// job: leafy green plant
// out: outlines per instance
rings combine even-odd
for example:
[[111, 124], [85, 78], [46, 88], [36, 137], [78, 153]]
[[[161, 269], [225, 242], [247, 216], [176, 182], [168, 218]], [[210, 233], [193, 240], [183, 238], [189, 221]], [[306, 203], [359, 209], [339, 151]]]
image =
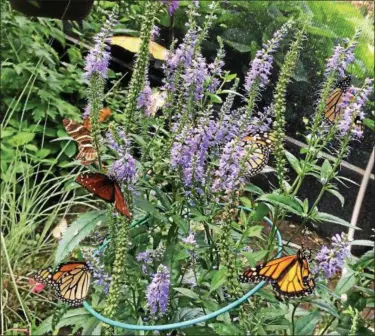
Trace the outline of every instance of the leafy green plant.
[[33, 287], [29, 282], [31, 272], [43, 265], [48, 265], [52, 260], [52, 252], [56, 246], [56, 241], [52, 236], [52, 230], [57, 224], [60, 219], [69, 214], [75, 216], [71, 205], [82, 206], [87, 206], [87, 196], [76, 196], [74, 189], [68, 193], [67, 189], [71, 189], [72, 175], [56, 176], [53, 171], [58, 161], [58, 156], [48, 170], [43, 167], [43, 163], [33, 164], [29, 154], [16, 150], [13, 154], [13, 160], [9, 162], [7, 170], [1, 174], [1, 239], [2, 261], [2, 305], [1, 309], [2, 321], [1, 329], [5, 331], [18, 326], [26, 326], [30, 331], [32, 325], [38, 324], [44, 313], [42, 308], [54, 303], [44, 293], [36, 295], [31, 301]]
[[[10, 10], [8, 3], [2, 3], [2, 20], [4, 24], [3, 37], [1, 41], [2, 52], [1, 77], [4, 98], [1, 104], [1, 109], [4, 113], [1, 126], [2, 130], [2, 170], [5, 171], [8, 165], [12, 160], [12, 153], [17, 147], [22, 146], [30, 156], [29, 160], [35, 163], [42, 161], [47, 165], [51, 163], [53, 159], [61, 150], [61, 143], [51, 143], [50, 140], [62, 135], [61, 119], [66, 118], [77, 117], [84, 91], [82, 87], [83, 82], [81, 66], [82, 62], [82, 56], [79, 48], [67, 45], [61, 21], [55, 20], [39, 19], [31, 20]], [[65, 150], [65, 154], [61, 159], [74, 156], [75, 146], [72, 142]], [[64, 53], [59, 54], [53, 46], [58, 46], [65, 49]]]

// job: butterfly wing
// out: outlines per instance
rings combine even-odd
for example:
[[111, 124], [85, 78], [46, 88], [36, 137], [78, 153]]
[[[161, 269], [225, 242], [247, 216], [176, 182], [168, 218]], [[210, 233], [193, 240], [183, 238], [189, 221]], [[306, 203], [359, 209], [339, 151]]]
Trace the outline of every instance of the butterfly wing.
[[125, 201], [124, 197], [119, 186], [116, 182], [114, 182], [115, 196], [115, 206], [118, 211], [125, 216], [130, 218], [131, 217], [131, 213], [130, 213]]
[[156, 59], [164, 61], [167, 59], [168, 51], [166, 48], [153, 41], [151, 41], [150, 44], [150, 52], [152, 56]]
[[272, 260], [264, 264], [259, 265], [254, 268], [250, 268], [243, 273], [239, 278], [240, 282], [257, 282], [262, 281], [275, 282], [280, 276], [284, 272], [294, 265], [297, 261], [297, 255], [291, 255], [289, 256], [285, 256], [278, 258]]
[[82, 262], [72, 262], [70, 263], [66, 263], [59, 266], [58, 269], [54, 275], [55, 280], [57, 284], [56, 290], [56, 294], [60, 300], [72, 306], [80, 306], [88, 295], [91, 276], [89, 269], [86, 263]]
[[256, 143], [252, 143], [254, 144], [247, 145], [245, 146], [245, 150], [247, 154], [247, 163], [248, 165], [247, 176], [250, 177], [254, 176], [261, 172], [266, 165], [267, 165], [269, 158], [269, 149], [264, 146], [259, 145]]
[[343, 99], [343, 92], [340, 88], [336, 88], [329, 96], [326, 101], [325, 118], [328, 122], [332, 124], [333, 123], [338, 119], [340, 115], [342, 110], [340, 107], [341, 104]]
[[247, 162], [249, 167], [247, 172], [247, 176], [250, 177], [254, 176], [261, 172], [268, 162], [270, 154], [270, 150], [274, 147], [274, 137], [272, 133], [268, 133], [259, 133], [253, 136], [247, 136], [243, 138], [243, 141], [248, 144], [245, 145], [245, 149], [248, 156]]
[[312, 293], [315, 287], [315, 282], [310, 276], [310, 272], [309, 268], [308, 261], [299, 251], [297, 254], [297, 261], [288, 271], [281, 275], [277, 281], [272, 284], [275, 290], [280, 294], [284, 296], [291, 297], [298, 297], [310, 294]]
[[115, 191], [114, 182], [107, 176], [103, 174], [90, 172], [91, 173], [83, 173], [78, 176], [76, 180], [77, 182], [90, 192], [107, 202], [115, 202]]
[[342, 112], [342, 108], [340, 106], [342, 102], [344, 94], [347, 90], [351, 83], [351, 77], [347, 76], [336, 84], [335, 88], [328, 97], [326, 101], [325, 116], [326, 121], [331, 124], [335, 123], [340, 116]]
[[68, 119], [64, 119], [63, 124], [66, 130], [71, 137], [77, 142], [78, 146], [79, 152], [76, 158], [77, 160], [81, 160], [82, 164], [86, 165], [90, 164], [96, 160], [98, 155], [97, 152], [93, 146], [92, 142], [93, 142], [90, 132], [87, 128], [72, 120]]
[[[103, 122], [107, 119], [112, 115], [112, 111], [109, 107], [105, 107], [100, 110], [99, 118], [99, 122]], [[92, 129], [91, 128], [90, 118], [89, 117], [85, 117], [83, 121], [83, 126], [88, 130]]]
[[53, 273], [51, 268], [47, 268], [49, 269], [43, 269], [41, 270], [36, 274], [33, 276], [34, 280], [45, 285], [48, 285], [53, 287], [54, 288], [58, 287], [56, 282], [53, 278]]

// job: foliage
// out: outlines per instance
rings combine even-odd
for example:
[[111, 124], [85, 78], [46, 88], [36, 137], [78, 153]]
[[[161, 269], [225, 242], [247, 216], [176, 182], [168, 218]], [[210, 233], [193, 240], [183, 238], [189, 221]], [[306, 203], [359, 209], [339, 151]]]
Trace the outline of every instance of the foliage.
[[[53, 303], [43, 294], [32, 294], [33, 286], [29, 281], [32, 272], [38, 267], [50, 264], [53, 259], [53, 252], [56, 247], [56, 243], [53, 238], [51, 232], [61, 218], [67, 214], [75, 216], [72, 205], [88, 204], [86, 196], [79, 196], [73, 191], [68, 191], [72, 180], [72, 176], [54, 176], [53, 171], [58, 161], [58, 156], [48, 169], [43, 169], [43, 163], [34, 164], [29, 154], [16, 150], [13, 154], [13, 160], [9, 162], [8, 169], [1, 176], [1, 239], [2, 261], [2, 308], [1, 312], [3, 324], [1, 329], [5, 330], [22, 326], [28, 328], [40, 321], [44, 316], [46, 303]], [[31, 295], [35, 297], [30, 301]]]
[[[6, 95], [17, 98], [23, 106], [19, 111], [12, 104], [2, 126], [8, 142], [18, 150], [12, 161], [8, 156], [2, 177], [2, 247], [5, 251], [10, 280], [23, 315], [19, 325], [32, 329], [34, 334], [55, 333], [61, 328], [70, 326], [72, 334], [122, 334], [122, 330], [101, 323], [83, 308], [71, 309], [51, 304], [41, 312], [32, 313], [35, 294], [22, 291], [17, 279], [25, 275], [24, 270], [62, 261], [67, 255], [90, 262], [92, 277], [89, 301], [95, 310], [110, 318], [132, 324], [158, 325], [191, 320], [218, 310], [246, 293], [253, 285], [239, 285], [238, 278], [244, 268], [252, 267], [276, 255], [277, 226], [292, 215], [302, 219], [291, 240], [304, 242], [301, 231], [309, 225], [338, 224], [356, 229], [344, 220], [318, 210], [323, 194], [330, 192], [344, 202], [336, 184], [343, 181], [338, 171], [353, 139], [360, 136], [355, 121], [368, 98], [371, 82], [367, 79], [360, 88], [347, 90], [353, 96], [342, 103], [343, 114], [338, 122], [327, 124], [324, 119], [326, 101], [342, 71], [350, 70], [355, 38], [314, 58], [313, 62], [321, 62], [321, 73], [314, 74], [320, 83], [315, 113], [305, 132], [306, 146], [297, 157], [284, 149], [286, 105], [292, 79], [302, 78], [304, 54], [309, 53], [308, 39], [315, 35], [331, 40], [336, 32], [304, 19], [316, 4], [250, 2], [201, 4], [199, 10], [193, 2], [181, 3], [182, 10], [176, 13], [176, 23], [186, 22], [186, 33], [180, 43], [174, 42], [163, 70], [163, 103], [159, 111], [152, 111], [153, 99], [149, 75], [149, 41], [157, 12], [165, 24], [170, 21], [163, 3], [140, 2], [136, 4], [105, 2], [95, 8], [91, 18], [102, 18], [106, 8], [110, 16], [85, 60], [86, 81], [81, 81], [82, 61], [70, 74], [80, 98], [88, 91], [93, 142], [100, 159], [85, 169], [107, 175], [120, 186], [132, 216], [123, 216], [115, 210], [117, 204], [109, 204], [105, 210], [82, 213], [67, 230], [53, 257], [51, 253], [55, 247], [49, 238], [52, 225], [60, 215], [70, 213], [72, 205], [88, 205], [87, 196], [76, 196], [75, 171], [55, 176], [55, 167], [70, 145], [64, 137], [59, 139], [63, 150], [53, 161], [42, 160], [31, 153], [30, 143], [41, 144], [41, 139], [27, 128], [34, 123], [45, 123], [46, 133], [51, 124], [49, 117], [75, 117], [77, 113], [56, 111], [45, 119], [32, 112], [14, 126], [15, 115], [37, 108], [29, 103], [50, 85], [33, 74], [24, 81], [10, 88]], [[363, 316], [365, 309], [373, 304], [374, 293], [371, 284], [374, 268], [374, 256], [368, 253], [358, 258], [345, 256], [346, 274], [332, 282], [317, 271], [309, 275], [316, 280], [316, 293], [307, 297], [278, 300], [270, 286], [264, 287], [241, 305], [207, 322], [183, 329], [187, 335], [285, 334], [370, 333], [370, 324]], [[107, 76], [106, 40], [110, 35], [115, 14], [125, 9], [138, 20], [142, 41], [125, 98], [120, 98], [113, 87]], [[56, 64], [60, 64], [56, 52], [38, 40], [38, 31], [46, 24], [51, 30], [51, 21], [37, 20], [23, 30], [34, 29], [37, 33], [24, 39], [25, 43], [38, 43], [30, 63], [36, 73], [52, 71], [59, 85], [67, 78], [56, 75]], [[236, 75], [224, 70], [225, 46], [249, 53], [252, 58], [243, 88]], [[277, 168], [268, 174], [277, 176], [276, 182], [264, 190], [254, 184], [252, 177], [260, 172], [253, 167], [260, 149], [265, 159], [272, 155], [275, 161], [268, 163]], [[307, 176], [317, 179], [321, 185], [318, 196], [302, 200], [297, 195]], [[219, 48], [211, 60], [203, 56], [203, 46], [208, 44], [211, 29], [225, 29], [218, 41]], [[113, 121], [107, 126], [99, 122], [100, 110], [106, 100], [114, 112]], [[260, 111], [257, 105], [268, 85], [276, 81], [268, 108]], [[258, 21], [279, 18], [267, 26], [237, 18], [254, 12]], [[55, 104], [61, 92], [52, 83], [52, 99], [37, 101], [43, 107]], [[320, 150], [336, 151], [334, 160], [322, 160], [318, 155]], [[268, 131], [272, 144], [259, 145], [259, 132]], [[6, 329], [16, 327], [13, 307], [8, 313]], [[236, 29], [237, 25], [245, 24], [252, 38], [242, 37]], [[18, 67], [12, 54], [4, 65], [8, 72]], [[94, 235], [98, 224], [107, 237], [105, 244]], [[262, 223], [265, 215], [274, 221], [271, 230]], [[103, 283], [104, 274], [111, 274], [108, 293]], [[284, 253], [297, 253], [288, 242], [283, 245]], [[21, 20], [7, 13], [10, 26]], [[42, 62], [35, 51], [46, 46]], [[89, 30], [99, 31], [99, 23], [93, 22]], [[241, 97], [240, 109], [233, 103], [236, 96]], [[90, 236], [89, 246], [83, 247], [82, 240]], [[16, 92], [22, 84], [30, 93]], [[9, 131], [11, 126], [20, 128], [20, 133]], [[117, 31], [128, 20], [122, 17]], [[52, 166], [46, 170], [41, 167], [46, 163]], [[331, 55], [327, 66], [323, 60]], [[32, 249], [25, 241], [33, 241]], [[31, 267], [24, 265], [31, 260]]]

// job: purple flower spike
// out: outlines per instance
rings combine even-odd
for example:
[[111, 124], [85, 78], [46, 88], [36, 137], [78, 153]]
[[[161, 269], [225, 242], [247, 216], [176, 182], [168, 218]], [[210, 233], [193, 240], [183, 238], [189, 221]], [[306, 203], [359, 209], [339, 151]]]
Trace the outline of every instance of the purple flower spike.
[[109, 274], [105, 272], [103, 264], [100, 261], [100, 253], [95, 253], [95, 254], [91, 251], [84, 249], [83, 252], [84, 257], [87, 264], [91, 272], [94, 279], [93, 283], [96, 285], [103, 286], [103, 290], [105, 294], [108, 294], [112, 278]]
[[333, 55], [328, 59], [326, 67], [325, 75], [328, 76], [332, 72], [337, 71], [340, 78], [345, 77], [345, 72], [348, 66], [349, 65], [354, 62], [355, 58], [354, 54], [354, 50], [358, 43], [357, 41], [359, 34], [357, 33], [354, 38], [354, 42], [352, 42], [346, 49], [340, 45], [338, 45], [335, 47]]
[[363, 120], [365, 116], [362, 110], [367, 101], [369, 96], [373, 89], [373, 79], [366, 79], [364, 86], [360, 89], [352, 88], [348, 89], [344, 96], [340, 107], [343, 111], [342, 118], [338, 122], [338, 127], [340, 135], [344, 136], [351, 130], [353, 138], [359, 139], [363, 136], [363, 132], [361, 127], [356, 123], [353, 128], [352, 125], [353, 121], [359, 122]]
[[145, 115], [149, 116], [151, 114], [152, 98], [152, 91], [149, 84], [149, 83], [148, 79], [145, 83], [145, 86], [143, 90], [140, 94], [138, 98], [137, 105], [138, 108], [143, 109], [144, 109]]
[[147, 301], [147, 306], [150, 310], [151, 315], [155, 315], [159, 312], [160, 317], [165, 314], [167, 309], [170, 283], [170, 275], [167, 267], [163, 265], [159, 265], [157, 272], [154, 276], [150, 285], [148, 286], [146, 295]]
[[169, 6], [168, 9], [168, 11], [169, 15], [173, 15], [175, 11], [176, 11], [179, 6], [179, 0], [162, 0], [162, 1], [164, 4]]
[[209, 147], [213, 145], [216, 133], [216, 123], [213, 121], [206, 118], [202, 118], [196, 128], [186, 127], [181, 133], [177, 135], [177, 139], [173, 145], [171, 153], [171, 166], [175, 169], [180, 168], [182, 171], [184, 183], [186, 187], [191, 187], [195, 182], [204, 185], [206, 178], [206, 166]]
[[241, 175], [241, 166], [240, 166], [242, 159], [245, 155], [245, 152], [242, 144], [237, 141], [237, 139], [234, 139], [225, 146], [219, 162], [219, 169], [215, 173], [215, 179], [212, 188], [213, 192], [218, 192], [222, 191], [228, 194], [232, 193], [233, 191], [238, 190], [240, 185], [244, 182], [244, 178]]
[[263, 132], [267, 132], [270, 130], [272, 123], [272, 117], [274, 113], [272, 103], [269, 107], [265, 107], [263, 111], [264, 112], [257, 112], [257, 115], [251, 118], [250, 123], [246, 130], [245, 134], [254, 134]]
[[85, 72], [84, 77], [89, 80], [92, 76], [95, 72], [105, 79], [107, 77], [109, 61], [110, 61], [110, 54], [108, 50], [109, 48], [105, 42], [112, 36], [112, 30], [117, 22], [115, 13], [112, 13], [108, 18], [101, 30], [94, 38], [95, 43], [94, 46], [86, 57], [85, 60], [86, 63], [85, 68]]
[[349, 242], [345, 233], [343, 233], [340, 235], [336, 234], [336, 235], [332, 237], [332, 241], [331, 248], [326, 247], [328, 246], [323, 246], [320, 251], [317, 255], [315, 259], [317, 265], [314, 270], [316, 274], [321, 272], [326, 278], [330, 279], [339, 271], [343, 268], [345, 260], [350, 256], [349, 246]]
[[256, 55], [253, 61], [251, 62], [249, 71], [246, 76], [245, 81], [244, 87], [247, 94], [249, 94], [253, 86], [258, 81], [260, 88], [264, 88], [268, 84], [270, 75], [271, 75], [271, 70], [273, 66], [273, 55], [279, 46], [280, 43], [286, 34], [289, 28], [289, 25], [284, 25], [280, 30], [276, 31], [272, 39], [265, 43], [262, 50], [257, 51]]
[[131, 184], [135, 182], [136, 176], [136, 162], [134, 158], [130, 153], [130, 142], [127, 138], [124, 131], [121, 128], [118, 133], [123, 142], [124, 145], [122, 146], [117, 143], [110, 132], [107, 133], [107, 141], [109, 146], [116, 152], [117, 152], [120, 158], [112, 163], [109, 168], [109, 175], [115, 179], [120, 183], [126, 183], [130, 186]]

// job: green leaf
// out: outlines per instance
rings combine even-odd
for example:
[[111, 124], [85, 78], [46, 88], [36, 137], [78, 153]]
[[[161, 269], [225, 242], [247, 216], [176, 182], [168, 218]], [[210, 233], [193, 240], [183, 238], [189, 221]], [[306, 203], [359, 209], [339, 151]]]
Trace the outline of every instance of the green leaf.
[[227, 278], [227, 268], [225, 267], [223, 267], [219, 270], [214, 272], [214, 274], [212, 278], [210, 289], [210, 293], [214, 291], [224, 284], [226, 282]]
[[169, 223], [169, 221], [167, 217], [166, 217], [159, 211], [154, 207], [152, 203], [145, 199], [141, 196], [134, 198], [134, 203], [136, 207], [150, 214], [156, 218], [164, 222]]
[[232, 324], [216, 323], [209, 324], [215, 331], [218, 335], [224, 335], [232, 336], [239, 335], [243, 335], [243, 331], [236, 326]]
[[375, 121], [371, 119], [367, 118], [363, 118], [365, 119], [362, 121], [364, 125], [368, 128], [373, 131], [375, 131]]
[[314, 300], [314, 299], [310, 301], [311, 303], [328, 312], [333, 316], [334, 316], [339, 319], [340, 317], [339, 313], [334, 305], [333, 305], [329, 302], [322, 299], [318, 299]]
[[263, 226], [259, 225], [254, 225], [256, 226], [252, 226], [248, 228], [247, 228], [246, 232], [246, 236], [249, 237], [256, 237], [260, 238], [262, 237], [261, 233], [264, 228]]
[[277, 205], [286, 210], [297, 215], [301, 216], [303, 212], [303, 210], [301, 206], [298, 201], [295, 200], [295, 199], [288, 196], [275, 194], [264, 194], [257, 199], [257, 201], [265, 201], [270, 203], [274, 205]]
[[320, 318], [320, 314], [319, 311], [315, 311], [298, 319], [295, 324], [295, 330], [293, 334], [293, 332], [290, 334], [297, 335], [313, 335], [317, 324]]
[[349, 272], [345, 274], [345, 276], [340, 279], [337, 284], [335, 289], [335, 293], [338, 295], [340, 295], [346, 293], [356, 284], [358, 279], [357, 278], [355, 274], [352, 270], [349, 270]]
[[34, 139], [35, 135], [35, 133], [25, 132], [19, 132], [8, 141], [12, 146], [16, 147], [24, 145], [30, 142]]
[[193, 327], [184, 328], [184, 332], [186, 335], [187, 336], [195, 336], [199, 335], [210, 336], [216, 336], [218, 335], [215, 331], [208, 327], [197, 326], [193, 326]]
[[269, 319], [269, 318], [273, 318], [283, 316], [285, 316], [287, 312], [279, 307], [269, 307], [265, 308], [261, 308], [259, 311], [259, 315], [260, 313], [263, 317], [264, 316]]
[[327, 159], [325, 159], [321, 168], [321, 179], [328, 179], [328, 177], [332, 174], [333, 170], [333, 169], [330, 163]]
[[171, 320], [171, 323], [185, 321], [197, 318], [204, 315], [204, 313], [203, 309], [199, 308], [192, 308], [188, 307], [190, 308], [181, 308], [176, 311]]
[[291, 153], [289, 151], [285, 151], [285, 154], [288, 161], [291, 165], [294, 170], [298, 175], [301, 174], [302, 170], [300, 164], [299, 165], [299, 160]]
[[210, 96], [210, 100], [213, 104], [214, 103], [222, 104], [222, 100], [218, 95], [210, 93], [208, 93], [209, 98]]
[[248, 184], [247, 186], [246, 184], [245, 190], [251, 193], [257, 194], [259, 195], [263, 195], [264, 193], [262, 189], [257, 186], [252, 184]]
[[315, 220], [320, 221], [324, 221], [333, 223], [341, 225], [346, 227], [351, 228], [358, 230], [362, 230], [359, 227], [352, 225], [348, 222], [340, 218], [330, 214], [321, 212], [318, 212], [316, 215]]
[[55, 265], [59, 264], [73, 249], [77, 247], [82, 240], [86, 237], [99, 225], [104, 222], [108, 220], [108, 213], [107, 209], [102, 211], [95, 211], [86, 213], [77, 218], [71, 225], [64, 234], [63, 238], [58, 246], [55, 256]]
[[270, 210], [266, 204], [262, 203], [258, 203], [254, 210], [251, 212], [250, 217], [253, 220], [257, 221], [262, 219], [269, 214]]
[[226, 82], [229, 82], [236, 78], [237, 78], [237, 74], [233, 73], [234, 74], [226, 74], [224, 78], [225, 83]]
[[268, 251], [266, 250], [260, 250], [262, 251], [250, 252], [243, 252], [244, 255], [247, 259], [249, 263], [250, 267], [255, 267], [257, 263], [261, 260], [267, 255]]
[[[84, 328], [89, 319], [90, 320], [94, 319], [90, 313], [86, 309], [82, 308], [75, 309], [69, 310], [63, 316], [57, 325], [56, 330], [65, 326], [70, 326], [79, 325]], [[44, 335], [51, 334], [52, 330], [52, 320], [53, 316], [50, 316], [41, 323], [38, 327], [33, 333], [35, 335]]]
[[175, 215], [171, 216], [173, 220], [177, 225], [184, 233], [184, 234], [188, 234], [189, 232], [189, 226], [187, 222], [182, 218], [178, 215]]
[[74, 156], [76, 152], [76, 146], [75, 142], [72, 141], [67, 144], [63, 144], [63, 143], [60, 144], [61, 148], [63, 148], [65, 147], [64, 153], [70, 158]]
[[338, 191], [334, 189], [330, 188], [326, 190], [328, 191], [328, 192], [337, 197], [340, 201], [342, 207], [344, 206], [345, 200], [342, 194]]
[[192, 291], [192, 290], [185, 288], [177, 287], [173, 289], [187, 297], [194, 299], [199, 299], [199, 295]]
[[37, 157], [41, 159], [43, 159], [48, 156], [51, 152], [51, 150], [49, 149], [43, 148], [39, 150], [38, 150], [36, 154]]
[[233, 41], [227, 39], [223, 39], [224, 42], [228, 45], [236, 50], [241, 53], [247, 53], [251, 51], [251, 47], [248, 45], [247, 45]]
[[0, 138], [2, 139], [7, 137], [15, 133], [16, 131], [15, 129], [11, 128], [5, 128], [7, 129], [2, 129], [0, 133]]

